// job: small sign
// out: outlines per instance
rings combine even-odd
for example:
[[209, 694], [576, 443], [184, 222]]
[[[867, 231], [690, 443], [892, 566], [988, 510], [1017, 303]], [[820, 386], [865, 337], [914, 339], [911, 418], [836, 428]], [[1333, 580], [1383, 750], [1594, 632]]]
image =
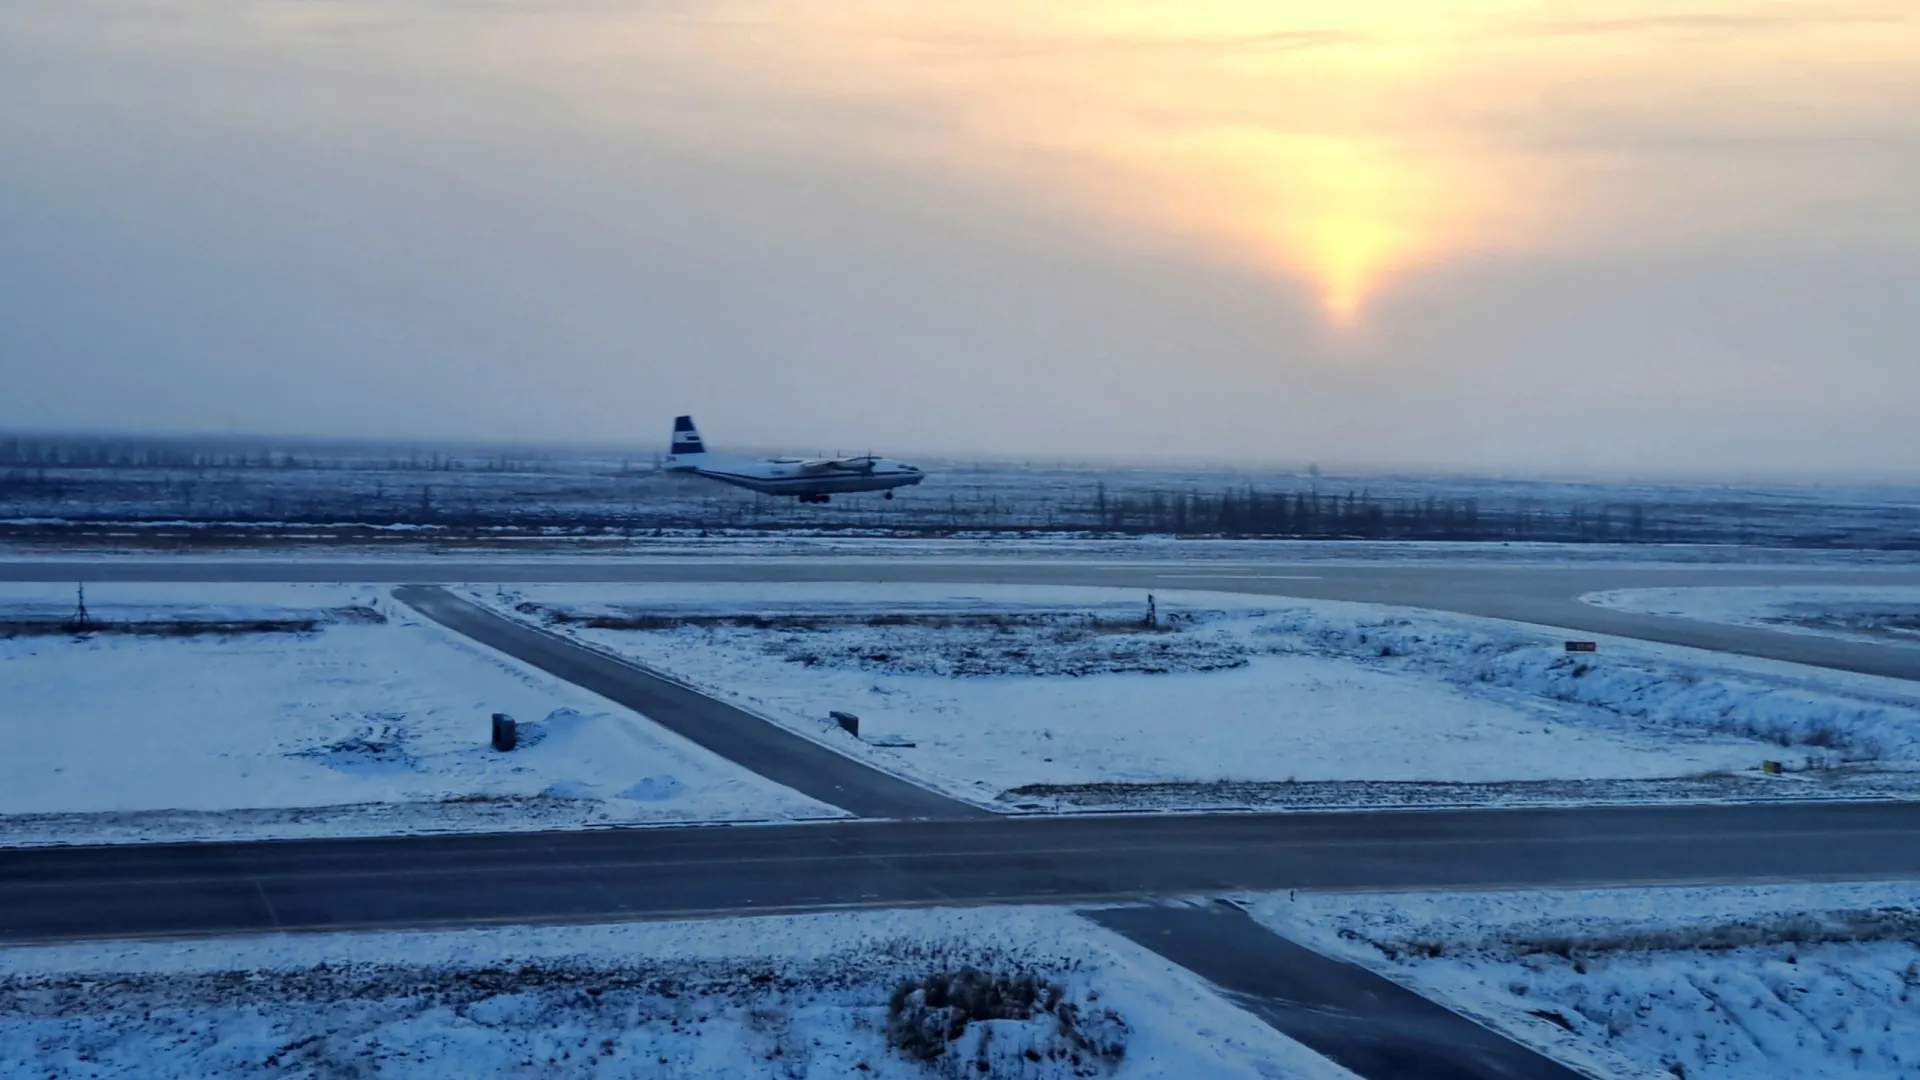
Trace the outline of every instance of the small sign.
[[1564, 646], [1567, 652], [1593, 653], [1597, 651], [1597, 642], [1591, 641], [1567, 641]]

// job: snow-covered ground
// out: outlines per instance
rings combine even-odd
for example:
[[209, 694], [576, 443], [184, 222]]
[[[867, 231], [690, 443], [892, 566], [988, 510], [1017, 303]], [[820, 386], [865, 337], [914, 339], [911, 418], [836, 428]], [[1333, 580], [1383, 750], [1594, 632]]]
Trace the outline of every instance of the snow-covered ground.
[[1776, 485], [1439, 475], [1168, 463], [990, 461], [911, 457], [928, 472], [928, 483], [887, 500], [859, 496], [811, 506], [654, 469], [665, 425], [652, 436], [624, 449], [533, 451], [524, 447], [392, 446], [172, 441], [13, 437], [0, 440], [0, 533], [72, 543], [139, 545], [144, 531], [169, 548], [184, 534], [206, 531], [295, 540], [403, 531], [484, 538], [501, 530], [572, 535], [760, 533], [1020, 536], [1032, 530], [1081, 536], [1123, 533], [1415, 537], [1451, 541], [1474, 537], [1511, 541], [1584, 540], [1612, 548], [1691, 541], [1700, 546], [1773, 545], [1783, 549], [1899, 547], [1910, 543], [1920, 519], [1920, 491], [1909, 485]]
[[1657, 588], [1617, 590], [1588, 594], [1582, 600], [1609, 609], [1829, 636], [1875, 643], [1920, 646], [1920, 587], [1882, 586], [1828, 586], [1728, 587], [1710, 586], [1687, 588]]
[[[633, 535], [596, 533], [561, 527], [527, 533], [463, 533], [436, 526], [337, 526], [379, 533], [376, 539], [314, 535], [330, 527], [285, 523], [285, 531], [198, 545], [191, 552], [178, 549], [176, 537], [162, 537], [168, 563], [229, 564], [248, 561], [322, 563], [376, 559], [382, 562], [519, 562], [536, 555], [542, 562], [723, 561], [731, 559], [904, 560], [1029, 563], [1035, 560], [1090, 561], [1106, 565], [1226, 568], [1238, 565], [1253, 573], [1268, 572], [1277, 564], [1675, 568], [1696, 571], [1784, 568], [1912, 568], [1909, 552], [1854, 549], [1782, 548], [1733, 544], [1619, 544], [1251, 539], [1053, 533], [1033, 534], [986, 532], [933, 538], [860, 531], [660, 529]], [[102, 534], [79, 540], [0, 537], [0, 564], [140, 560], [155, 555], [155, 539], [138, 531], [167, 523], [131, 522], [120, 532], [103, 523]], [[182, 529], [207, 529], [207, 523], [178, 522]]]
[[[499, 656], [418, 617], [373, 585], [97, 585], [88, 588], [87, 610], [94, 621], [147, 623], [152, 632], [34, 633], [0, 639], [0, 843], [17, 844], [299, 836], [837, 816], [836, 811], [732, 766], [623, 708]], [[0, 584], [0, 621], [66, 617], [76, 605], [72, 586]], [[188, 633], [184, 621], [231, 623], [258, 620], [313, 621], [307, 632]], [[522, 749], [501, 755], [487, 745], [494, 711], [522, 722]]]
[[[1562, 635], [1513, 624], [1358, 604], [1197, 593], [1159, 594], [1160, 632], [1143, 631], [1145, 594], [1111, 589], [922, 585], [679, 584], [471, 587], [473, 598], [675, 676], [861, 758], [961, 797], [1031, 807], [1418, 803], [1822, 795], [1871, 771], [1876, 783], [1904, 785], [1920, 762], [1920, 694], [1897, 682], [1610, 640], [1596, 656], [1567, 656]], [[828, 715], [837, 709], [860, 717], [860, 740], [842, 733]], [[1764, 760], [1779, 760], [1792, 776], [1761, 778]]]
[[332, 935], [0, 949], [0, 1076], [215, 1079], [263, 1075], [421, 1077], [781, 1077], [1236, 1078], [1352, 1080], [1352, 1076], [1228, 1004], [1195, 976], [1063, 910], [1023, 908], [856, 913], [616, 926]]
[[1866, 884], [1459, 893], [1262, 895], [1246, 902], [1257, 919], [1305, 945], [1367, 966], [1543, 1051], [1597, 1075], [1667, 1080], [1812, 1080], [1839, 1077], [1892, 1080], [1920, 1076], [1920, 882]]

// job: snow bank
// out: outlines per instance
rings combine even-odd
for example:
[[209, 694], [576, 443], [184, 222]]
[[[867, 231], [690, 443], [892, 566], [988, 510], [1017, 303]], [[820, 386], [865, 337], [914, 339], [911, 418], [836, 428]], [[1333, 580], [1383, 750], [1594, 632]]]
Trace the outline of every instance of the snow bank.
[[[500, 657], [413, 615], [378, 587], [139, 585], [90, 588], [89, 609], [143, 618], [288, 616], [355, 607], [375, 617], [323, 624], [316, 631], [179, 637], [118, 634], [0, 638], [0, 687], [7, 752], [0, 756], [0, 818], [9, 844], [273, 837], [833, 816], [839, 813], [735, 767], [610, 703]], [[501, 755], [487, 746], [492, 712], [506, 712], [522, 722], [523, 750]], [[0, 586], [0, 610], [41, 602], [38, 586]]]
[[1535, 1047], [1601, 1075], [1728, 1080], [1914, 1076], [1920, 1063], [1920, 882], [1866, 884], [1459, 893], [1262, 895], [1247, 901], [1257, 919], [1323, 952], [1360, 962]]
[[310, 622], [321, 625], [377, 619], [381, 592], [375, 587], [245, 585], [225, 584], [183, 585], [11, 582], [0, 585], [0, 627], [39, 622], [70, 624], [83, 606], [89, 622], [96, 624], [222, 624]]
[[[1066, 912], [1047, 909], [974, 909], [821, 915], [623, 926], [333, 935], [0, 949], [0, 1074], [65, 1077], [234, 1077], [281, 1071], [297, 1075], [464, 1076], [887, 1077], [1247, 1077], [1352, 1080], [1346, 1073], [1221, 1000], [1194, 976]], [[902, 1026], [927, 1016], [930, 984], [940, 1022], [930, 1045]], [[973, 987], [1013, 989], [990, 1004]]]
[[1642, 730], [1729, 735], [1799, 750], [1802, 764], [1881, 761], [1920, 766], [1920, 696], [1900, 681], [1847, 678], [1785, 664], [1735, 666], [1714, 653], [1613, 640], [1598, 654], [1566, 654], [1565, 636], [1488, 620], [1442, 616], [1327, 602], [1276, 615], [1258, 630], [1261, 636], [1303, 651], [1376, 662], [1383, 668], [1426, 672], [1455, 684], [1513, 691], [1541, 701], [1572, 705]]

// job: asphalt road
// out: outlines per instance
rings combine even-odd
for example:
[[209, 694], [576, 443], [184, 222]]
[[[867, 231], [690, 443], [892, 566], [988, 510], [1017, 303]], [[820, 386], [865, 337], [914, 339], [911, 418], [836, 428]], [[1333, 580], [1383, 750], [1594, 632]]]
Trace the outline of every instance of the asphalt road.
[[1260, 815], [1103, 816], [900, 822], [864, 821], [544, 833], [0, 850], [0, 939], [13, 942], [275, 931], [629, 920], [916, 905], [1106, 902], [1298, 888], [1360, 889], [1553, 886], [1920, 877], [1920, 804], [1879, 803]]
[[629, 708], [726, 759], [782, 785], [863, 818], [959, 818], [985, 816], [989, 811], [943, 796], [866, 765], [797, 734], [633, 664], [492, 613], [433, 585], [396, 588], [395, 596], [423, 614], [457, 632]]
[[1582, 1075], [1357, 965], [1326, 957], [1266, 930], [1236, 906], [1218, 902], [1204, 905], [1142, 906], [1085, 912], [1086, 917], [1205, 977], [1236, 1003], [1285, 1034], [1368, 1080], [1580, 1080]]
[[229, 582], [326, 581], [378, 583], [738, 582], [821, 581], [1112, 586], [1150, 591], [1193, 589], [1396, 604], [1561, 627], [1589, 634], [1620, 636], [1905, 679], [1920, 679], [1920, 649], [1612, 611], [1581, 603], [1579, 595], [1609, 589], [1717, 585], [1920, 585], [1920, 569], [1487, 565], [1178, 562], [1111, 564], [1079, 559], [933, 562], [907, 558], [854, 560], [819, 558], [755, 559], [466, 561], [418, 557], [395, 561], [134, 559], [0, 562], [0, 581], [90, 581]]

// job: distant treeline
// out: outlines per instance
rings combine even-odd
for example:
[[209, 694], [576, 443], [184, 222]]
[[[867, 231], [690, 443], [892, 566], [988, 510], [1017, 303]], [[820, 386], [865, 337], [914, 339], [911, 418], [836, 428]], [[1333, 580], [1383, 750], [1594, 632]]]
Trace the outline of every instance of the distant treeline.
[[1282, 475], [1213, 482], [1202, 472], [968, 466], [935, 470], [928, 484], [891, 501], [865, 494], [814, 507], [632, 466], [633, 456], [362, 446], [343, 448], [258, 445], [239, 440], [49, 438], [0, 435], [0, 533], [45, 535], [107, 522], [216, 524], [229, 529], [269, 529], [280, 524], [493, 533], [536, 530], [642, 534], [667, 530], [874, 531], [917, 536], [1038, 533], [1254, 538], [1651, 543], [1730, 543], [1893, 550], [1920, 550], [1920, 499], [1825, 500], [1820, 492], [1802, 490], [1737, 497], [1731, 489], [1664, 490], [1646, 487], [1406, 478], [1346, 478]]
[[370, 450], [352, 454], [320, 449], [304, 452], [225, 442], [201, 444], [175, 439], [153, 439], [13, 436], [0, 438], [0, 469], [62, 469], [275, 470], [321, 469], [326, 470], [378, 469], [385, 471], [538, 471], [537, 459], [498, 454], [481, 455], [409, 449], [404, 456], [378, 454]]
[[1484, 512], [1478, 498], [1376, 499], [1366, 492], [1350, 490], [1338, 495], [1315, 491], [1273, 492], [1247, 488], [1210, 494], [1193, 491], [1110, 495], [1103, 484], [1097, 485], [1090, 526], [1108, 532], [1148, 534], [1440, 540], [1530, 540], [1641, 541], [1671, 538], [1673, 529], [1649, 524], [1646, 506], [1636, 503], [1593, 506], [1577, 502], [1562, 508], [1522, 505]]

